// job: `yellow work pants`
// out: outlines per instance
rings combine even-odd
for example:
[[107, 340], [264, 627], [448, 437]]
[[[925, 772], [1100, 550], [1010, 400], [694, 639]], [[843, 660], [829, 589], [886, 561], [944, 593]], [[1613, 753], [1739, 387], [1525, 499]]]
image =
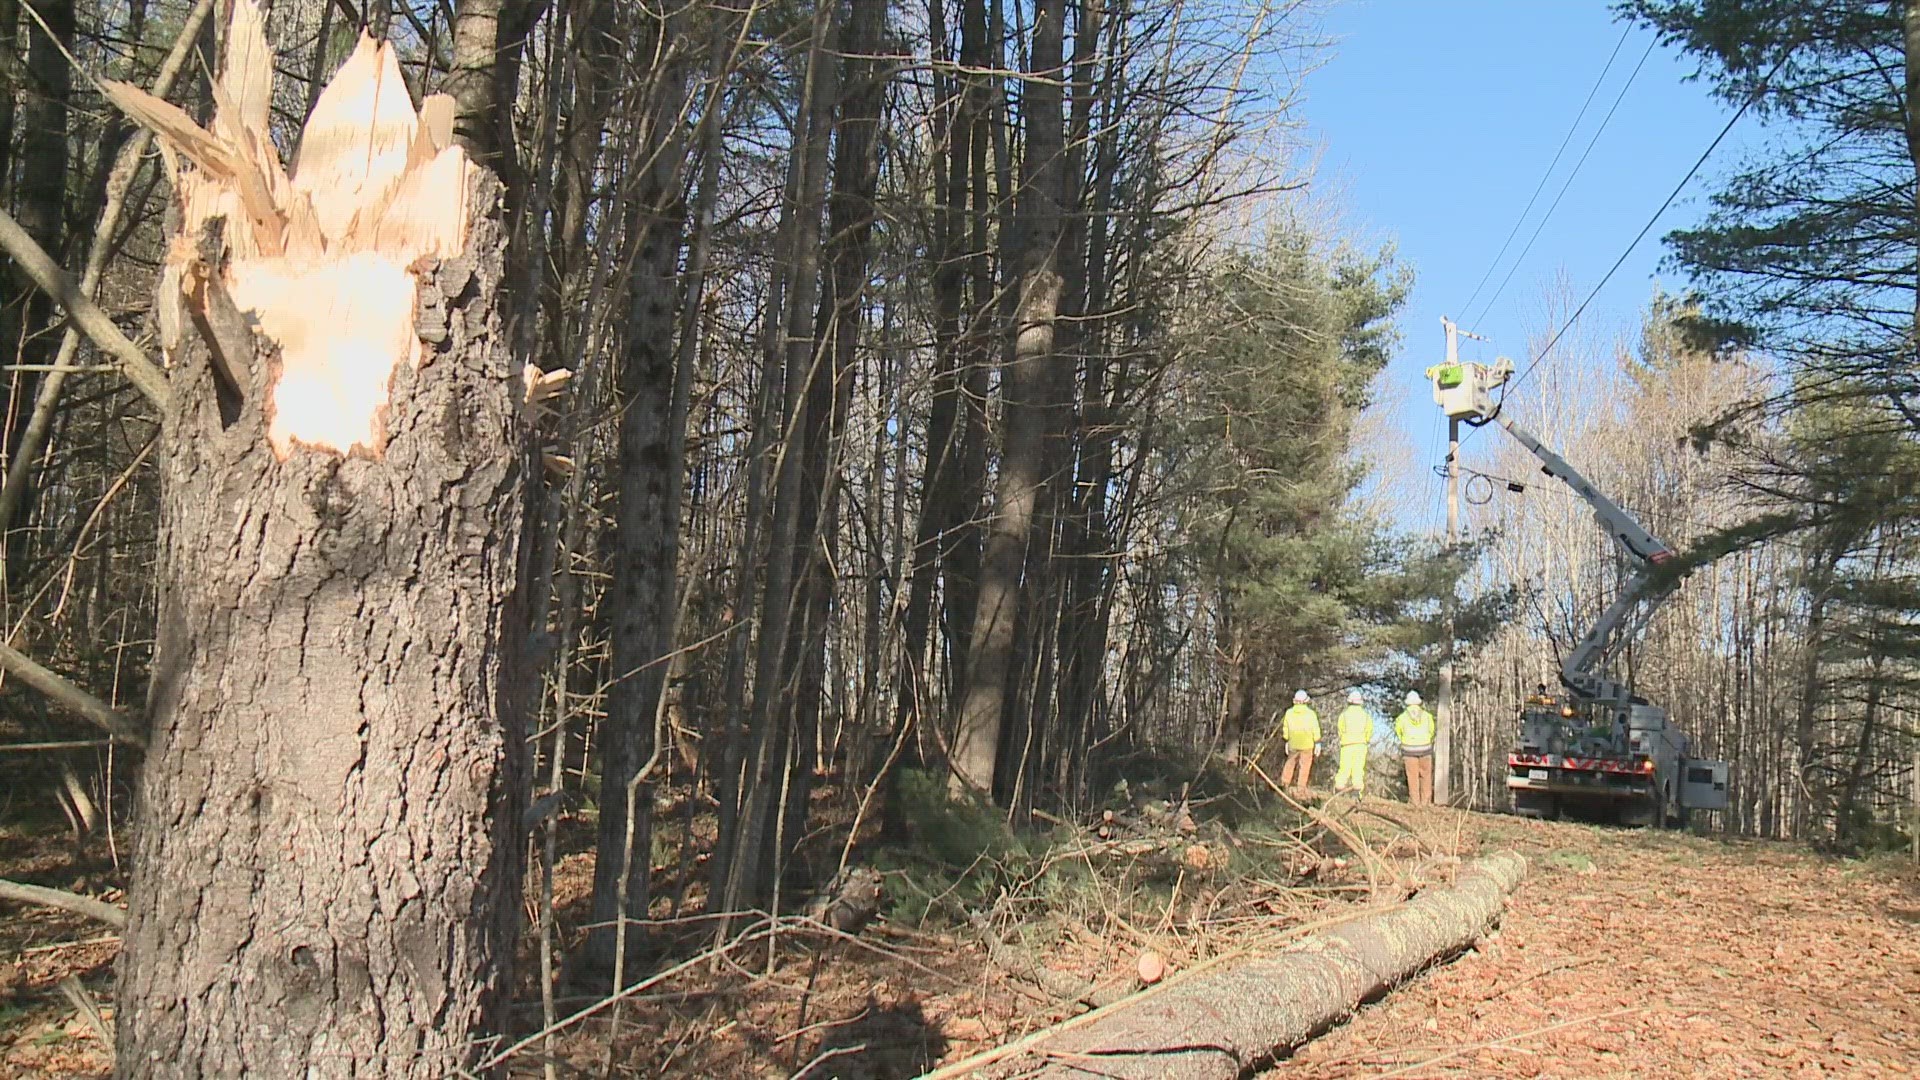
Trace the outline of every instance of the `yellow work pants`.
[[1369, 746], [1365, 743], [1344, 744], [1339, 749], [1338, 768], [1335, 784], [1335, 791], [1351, 790], [1363, 791]]

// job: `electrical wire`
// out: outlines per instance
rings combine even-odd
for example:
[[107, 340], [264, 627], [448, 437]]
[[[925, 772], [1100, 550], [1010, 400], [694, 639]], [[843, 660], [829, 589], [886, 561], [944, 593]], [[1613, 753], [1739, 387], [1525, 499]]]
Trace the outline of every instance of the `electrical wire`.
[[1525, 245], [1492, 295], [1482, 307], [1480, 314], [1471, 321], [1475, 324], [1485, 319], [1531, 250], [1573, 183], [1657, 45], [1659, 40], [1656, 36], [1648, 45], [1642, 56], [1616, 96], [1607, 113], [1585, 147], [1581, 156], [1565, 179], [1554, 200], [1537, 224]]
[[1548, 182], [1596, 96], [1611, 70], [1632, 29], [1630, 24], [1623, 31], [1575, 117], [1523, 209], [1519, 214], [1497, 253], [1489, 264], [1466, 303], [1455, 309], [1464, 317], [1470, 311], [1492, 275], [1496, 271]]
[[[1561, 485], [1544, 483], [1534, 480], [1519, 480], [1478, 470], [1462, 464], [1455, 464], [1464, 479], [1461, 492], [1463, 501], [1475, 506], [1488, 505], [1501, 486], [1513, 494], [1543, 493], [1585, 504], [1585, 499], [1577, 493]], [[1653, 510], [1615, 499], [1615, 505], [1643, 520], [1659, 519], [1704, 530], [1714, 530], [1725, 526]], [[1443, 463], [1433, 466], [1434, 473], [1444, 478], [1447, 466]], [[1475, 488], [1476, 481], [1482, 486]]]
[[[1726, 123], [1614, 262], [1600, 281], [1587, 295], [1571, 316], [1556, 332], [1537, 356], [1502, 391], [1502, 408], [1506, 397], [1530, 376], [1552, 353], [1557, 344], [1574, 325], [1635, 249], [1755, 102], [1762, 97], [1791, 54], [1786, 51]], [[1478, 432], [1483, 423], [1471, 428], [1461, 441], [1462, 449]]]

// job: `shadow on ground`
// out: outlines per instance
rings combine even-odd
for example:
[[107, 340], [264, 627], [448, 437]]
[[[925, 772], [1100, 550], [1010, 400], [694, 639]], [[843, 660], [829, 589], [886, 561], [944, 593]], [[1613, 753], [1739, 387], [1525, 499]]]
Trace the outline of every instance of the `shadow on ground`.
[[795, 1076], [795, 1080], [907, 1080], [935, 1068], [946, 1049], [946, 1038], [929, 1022], [916, 1002], [885, 1006], [869, 1005], [866, 1009], [826, 1032], [809, 1064]]

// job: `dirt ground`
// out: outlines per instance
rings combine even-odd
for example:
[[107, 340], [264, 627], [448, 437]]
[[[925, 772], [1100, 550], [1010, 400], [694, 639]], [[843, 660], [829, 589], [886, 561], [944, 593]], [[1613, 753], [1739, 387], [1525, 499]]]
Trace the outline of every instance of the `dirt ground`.
[[[1820, 858], [1797, 848], [1372, 804], [1377, 814], [1341, 809], [1342, 820], [1402, 873], [1439, 854], [1517, 848], [1532, 862], [1500, 928], [1478, 948], [1400, 988], [1271, 1070], [1275, 1077], [1699, 1077], [1912, 1075], [1920, 1061], [1920, 874], [1906, 861], [1849, 862]], [[1304, 847], [1251, 871], [1243, 850], [1267, 841], [1209, 833], [1204, 811], [1197, 844], [1175, 851], [1173, 888], [1149, 887], [1146, 858], [1115, 858], [1097, 887], [1068, 897], [1035, 897], [998, 917], [1002, 939], [1030, 958], [1021, 972], [985, 947], [978, 929], [881, 920], [851, 942], [800, 931], [703, 959], [711, 929], [696, 920], [662, 927], [655, 969], [695, 961], [624, 1005], [617, 1030], [605, 1010], [532, 1049], [557, 1061], [561, 1075], [795, 1077], [888, 1080], [916, 1076], [1077, 1014], [1058, 987], [1130, 988], [1140, 952], [1155, 950], [1174, 973], [1221, 953], [1279, 947], [1298, 928], [1358, 907], [1373, 892], [1357, 859], [1307, 859]], [[103, 1077], [109, 1070], [105, 1044], [57, 989], [71, 975], [107, 1004], [115, 945], [109, 932], [78, 917], [0, 904], [0, 1077]], [[111, 864], [58, 843], [0, 835], [0, 874], [116, 898]], [[582, 851], [560, 860], [554, 882], [562, 936], [571, 941], [584, 919], [591, 858]], [[536, 955], [527, 954], [520, 1030], [539, 1027]], [[594, 1003], [599, 992], [561, 983], [554, 1008], [561, 1017]], [[539, 1056], [519, 1059], [514, 1076], [540, 1076]]]
[[[1352, 1077], [1858, 1077], [1915, 1075], [1920, 1059], [1920, 872], [1903, 859], [1864, 863], [1821, 859], [1791, 846], [1482, 817], [1474, 822], [1480, 848], [1512, 847], [1529, 856], [1531, 873], [1513, 897], [1500, 929], [1481, 948], [1404, 986], [1299, 1052], [1270, 1075], [1312, 1080]], [[1426, 822], [1456, 816], [1436, 811]]]

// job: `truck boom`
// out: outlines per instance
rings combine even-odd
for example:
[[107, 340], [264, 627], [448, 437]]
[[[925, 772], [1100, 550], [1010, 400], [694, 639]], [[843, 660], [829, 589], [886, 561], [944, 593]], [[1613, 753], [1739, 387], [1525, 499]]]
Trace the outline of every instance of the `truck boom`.
[[1512, 363], [1504, 358], [1492, 366], [1450, 361], [1427, 370], [1435, 400], [1453, 421], [1479, 426], [1496, 421], [1540, 461], [1543, 472], [1565, 484], [1591, 507], [1604, 531], [1618, 544], [1631, 568], [1620, 592], [1561, 662], [1560, 679], [1572, 699], [1564, 708], [1541, 689], [1522, 708], [1519, 737], [1509, 756], [1508, 786], [1518, 812], [1539, 816], [1556, 816], [1563, 805], [1603, 805], [1623, 824], [1657, 824], [1684, 818], [1687, 808], [1718, 809], [1726, 805], [1727, 763], [1690, 758], [1690, 739], [1667, 724], [1667, 714], [1606, 673], [1620, 646], [1635, 639], [1678, 587], [1682, 574], [1672, 572], [1675, 553], [1563, 458], [1528, 431], [1502, 415], [1490, 392], [1511, 377]]
[[1677, 587], [1679, 576], [1662, 574], [1660, 568], [1674, 559], [1674, 552], [1590, 482], [1568, 462], [1515, 422], [1496, 413], [1493, 418], [1541, 461], [1543, 472], [1562, 481], [1592, 507], [1602, 527], [1627, 555], [1632, 571], [1621, 592], [1562, 661], [1561, 682], [1580, 699], [1619, 712], [1631, 704], [1630, 688], [1602, 674], [1618, 645], [1633, 640]]

